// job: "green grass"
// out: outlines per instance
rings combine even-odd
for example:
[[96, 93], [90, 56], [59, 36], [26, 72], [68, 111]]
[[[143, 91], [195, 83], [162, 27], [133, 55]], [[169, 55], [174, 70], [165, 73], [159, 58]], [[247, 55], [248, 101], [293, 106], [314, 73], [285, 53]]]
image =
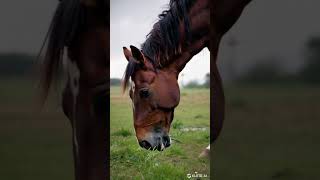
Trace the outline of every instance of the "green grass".
[[[175, 112], [175, 118], [170, 133], [173, 138], [179, 141], [175, 142], [169, 148], [162, 152], [144, 150], [137, 143], [133, 126], [132, 112], [130, 99], [127, 94], [122, 95], [119, 87], [112, 87], [111, 90], [111, 162], [111, 171], [112, 179], [157, 179], [161, 180], [174, 179], [186, 179], [188, 173], [198, 172], [204, 174], [210, 175], [209, 159], [199, 159], [198, 156], [209, 143], [209, 89], [182, 89], [181, 101]], [[207, 127], [207, 131], [195, 132], [184, 132], [180, 130], [186, 127]]]
[[121, 129], [113, 133], [114, 136], [120, 136], [127, 137], [132, 135], [132, 134], [129, 130], [123, 129]]
[[[213, 160], [210, 164], [214, 169], [212, 178], [220, 180], [299, 180], [320, 179], [320, 141], [320, 87], [309, 87], [302, 85], [296, 86], [241, 86], [226, 88], [227, 106], [225, 124], [221, 135], [213, 148], [214, 152]], [[73, 179], [73, 165], [71, 143], [71, 127], [61, 110], [59, 99], [59, 94], [54, 94], [50, 102], [43, 111], [39, 111], [36, 98], [38, 94], [35, 87], [35, 81], [24, 79], [13, 79], [1, 79], [0, 96], [0, 179], [29, 180], [68, 180]], [[117, 89], [112, 88], [111, 113], [111, 173], [115, 179], [184, 179], [189, 171], [205, 172], [209, 170], [209, 162], [196, 158], [208, 142], [208, 131], [182, 133], [181, 128], [190, 127], [208, 127], [209, 111], [208, 90], [190, 90], [182, 91], [181, 103], [176, 110], [176, 117], [173, 123], [172, 135], [182, 143], [177, 142], [163, 152], [151, 152], [141, 149], [138, 145], [133, 127], [131, 105], [127, 96], [122, 96]]]
[[320, 179], [320, 145], [319, 141], [320, 135], [319, 127], [320, 123], [320, 87], [292, 86], [240, 86], [242, 87], [230, 88], [226, 91], [227, 102], [226, 119], [222, 133], [214, 147], [214, 154], [212, 166], [214, 167], [214, 173], [213, 177], [220, 180], [268, 180], [272, 179], [291, 180], [295, 180]]
[[71, 143], [71, 130], [68, 121], [64, 116], [57, 101], [51, 100], [49, 104], [40, 112], [37, 99], [36, 82], [29, 79], [18, 79], [12, 78], [10, 79], [1, 79], [0, 98], [0, 179], [29, 180], [40, 180], [73, 179], [73, 165]]

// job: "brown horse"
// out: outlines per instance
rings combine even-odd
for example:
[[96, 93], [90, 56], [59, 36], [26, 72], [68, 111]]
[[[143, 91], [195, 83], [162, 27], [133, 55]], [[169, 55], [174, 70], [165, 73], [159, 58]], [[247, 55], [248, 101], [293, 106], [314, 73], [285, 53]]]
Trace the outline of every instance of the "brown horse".
[[106, 180], [108, 171], [107, 160], [109, 156], [108, 146], [109, 142], [107, 134], [109, 115], [109, 14], [109, 0], [61, 0], [56, 10], [46, 39], [44, 45], [46, 48], [42, 65], [42, 72], [41, 81], [44, 101], [48, 95], [51, 81], [59, 76], [59, 67], [63, 64], [66, 66], [67, 76], [62, 102], [64, 112], [70, 121], [72, 127], [74, 160], [75, 170], [75, 179], [80, 180], [90, 180], [94, 179]]
[[192, 57], [210, 44], [210, 11], [209, 0], [171, 0], [169, 4], [170, 8], [159, 15], [160, 20], [154, 25], [145, 42], [143, 43], [141, 51], [137, 48], [131, 45], [131, 52], [128, 48], [123, 48], [125, 56], [129, 63], [128, 63], [124, 77], [123, 84], [125, 90], [131, 77], [132, 82], [132, 86], [130, 87], [129, 94], [133, 103], [133, 113], [136, 136], [141, 147], [148, 149], [164, 150], [165, 148], [170, 146], [171, 141], [169, 137], [170, 126], [173, 120], [175, 107], [179, 104], [180, 98], [180, 92], [177, 80], [179, 74]]
[[[170, 8], [159, 15], [160, 19], [153, 27], [152, 31], [148, 34], [147, 39], [142, 46], [141, 51], [135, 47], [131, 45], [131, 51], [124, 47], [124, 54], [129, 63], [127, 66], [123, 81], [123, 87], [125, 90], [131, 77], [132, 83], [129, 93], [133, 103], [133, 109], [134, 125], [137, 138], [141, 147], [148, 149], [152, 149], [162, 150], [166, 147], [170, 146], [170, 139], [168, 136], [175, 109], [180, 100], [179, 87], [177, 82], [179, 74], [192, 57], [206, 47], [210, 49], [211, 55], [211, 92], [210, 98], [211, 104], [211, 112], [210, 120], [211, 134], [210, 143], [214, 143], [221, 131], [224, 118], [224, 111], [225, 107], [222, 83], [217, 66], [217, 56], [219, 43], [224, 34], [229, 30], [239, 17], [243, 9], [251, 1], [249, 0], [171, 0], [169, 4]], [[211, 149], [209, 145], [206, 149]]]
[[225, 102], [222, 83], [220, 75], [218, 70], [217, 63], [217, 57], [220, 43], [222, 38], [231, 28], [236, 22], [239, 18], [244, 8], [248, 5], [251, 0], [214, 0], [211, 4], [211, 36], [210, 47], [211, 57], [210, 55], [211, 66], [210, 70], [213, 76], [210, 83], [213, 90], [210, 95], [211, 99], [211, 108], [210, 112], [211, 122], [211, 143], [213, 143], [219, 135], [221, 131], [224, 119], [225, 107]]
[[[223, 86], [220, 74], [217, 65], [217, 57], [219, 49], [219, 45], [223, 36], [230, 30], [232, 26], [236, 23], [245, 7], [249, 4], [251, 0], [215, 0], [211, 2], [210, 23], [210, 27], [211, 33], [209, 51], [210, 49], [210, 60], [211, 64], [210, 66], [210, 70], [212, 77], [210, 80], [211, 87], [210, 102], [210, 122], [211, 136], [210, 143], [213, 144], [219, 135], [222, 129], [225, 113], [225, 99], [223, 90]], [[199, 156], [208, 156], [210, 151], [210, 144]]]

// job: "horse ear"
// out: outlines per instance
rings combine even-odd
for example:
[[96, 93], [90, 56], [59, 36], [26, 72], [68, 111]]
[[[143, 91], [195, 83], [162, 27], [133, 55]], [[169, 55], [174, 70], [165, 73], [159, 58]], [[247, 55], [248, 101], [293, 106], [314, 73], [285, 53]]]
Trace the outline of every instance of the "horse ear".
[[134, 46], [131, 45], [130, 47], [132, 52], [132, 56], [138, 61], [142, 64], [146, 64], [145, 63], [144, 57], [142, 53], [139, 49]]
[[125, 56], [128, 61], [129, 61], [132, 56], [132, 54], [130, 50], [129, 50], [125, 47], [123, 47], [123, 51]]

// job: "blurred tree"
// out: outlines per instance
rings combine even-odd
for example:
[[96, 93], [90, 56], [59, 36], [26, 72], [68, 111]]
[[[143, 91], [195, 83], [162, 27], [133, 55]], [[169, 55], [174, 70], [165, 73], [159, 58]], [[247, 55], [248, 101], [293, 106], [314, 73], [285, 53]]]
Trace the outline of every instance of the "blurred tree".
[[305, 59], [305, 64], [302, 69], [301, 68], [300, 75], [301, 77], [304, 82], [313, 83], [320, 83], [320, 36], [316, 36], [318, 37], [312, 37], [308, 39], [305, 45], [305, 54], [306, 52]]
[[227, 41], [227, 45], [229, 49], [228, 52], [229, 57], [226, 64], [227, 66], [227, 80], [231, 82], [231, 84], [234, 79], [235, 81], [236, 76], [236, 68], [237, 58], [237, 49], [239, 45], [239, 40], [238, 42], [237, 37], [231, 34], [228, 38]]
[[13, 76], [22, 76], [26, 77], [27, 76], [31, 76], [33, 71], [35, 70], [35, 66], [34, 65], [36, 57], [31, 55], [26, 54], [14, 53], [6, 53], [4, 54], [0, 54], [0, 76], [6, 76], [4, 77]]
[[205, 81], [203, 85], [205, 88], [210, 88], [210, 73], [207, 73], [205, 76]]
[[201, 85], [197, 80], [193, 80], [189, 82], [184, 86], [187, 88], [197, 88], [201, 87]]
[[238, 79], [240, 82], [257, 83], [273, 83], [278, 82], [284, 80], [284, 77], [287, 76], [284, 72], [282, 68], [282, 66], [280, 62], [282, 62], [279, 58], [272, 56], [268, 57], [266, 57], [262, 59], [257, 60], [257, 63], [252, 67]]
[[210, 88], [210, 73], [207, 73], [204, 78], [204, 82], [202, 83], [198, 82], [200, 81], [194, 80], [190, 81], [184, 86], [187, 88]]
[[110, 86], [120, 86], [121, 84], [121, 79], [117, 78], [110, 78]]

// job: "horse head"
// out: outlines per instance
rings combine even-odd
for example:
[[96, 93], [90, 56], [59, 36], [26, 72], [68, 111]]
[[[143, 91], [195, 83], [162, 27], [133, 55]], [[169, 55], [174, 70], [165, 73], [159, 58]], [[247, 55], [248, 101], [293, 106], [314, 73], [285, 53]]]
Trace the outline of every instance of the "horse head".
[[143, 54], [140, 50], [133, 46], [131, 46], [131, 51], [125, 47], [123, 48], [124, 54], [129, 63], [127, 67], [124, 79], [124, 88], [131, 77], [131, 84], [129, 90], [129, 94], [132, 102], [134, 125], [136, 136], [141, 147], [153, 150], [155, 149], [160, 150], [164, 150], [165, 148], [170, 146], [171, 140], [169, 136], [170, 126], [173, 120], [175, 107], [179, 104], [180, 98], [180, 92], [177, 80], [178, 76], [178, 71], [171, 66], [159, 69], [154, 65], [150, 59]]

